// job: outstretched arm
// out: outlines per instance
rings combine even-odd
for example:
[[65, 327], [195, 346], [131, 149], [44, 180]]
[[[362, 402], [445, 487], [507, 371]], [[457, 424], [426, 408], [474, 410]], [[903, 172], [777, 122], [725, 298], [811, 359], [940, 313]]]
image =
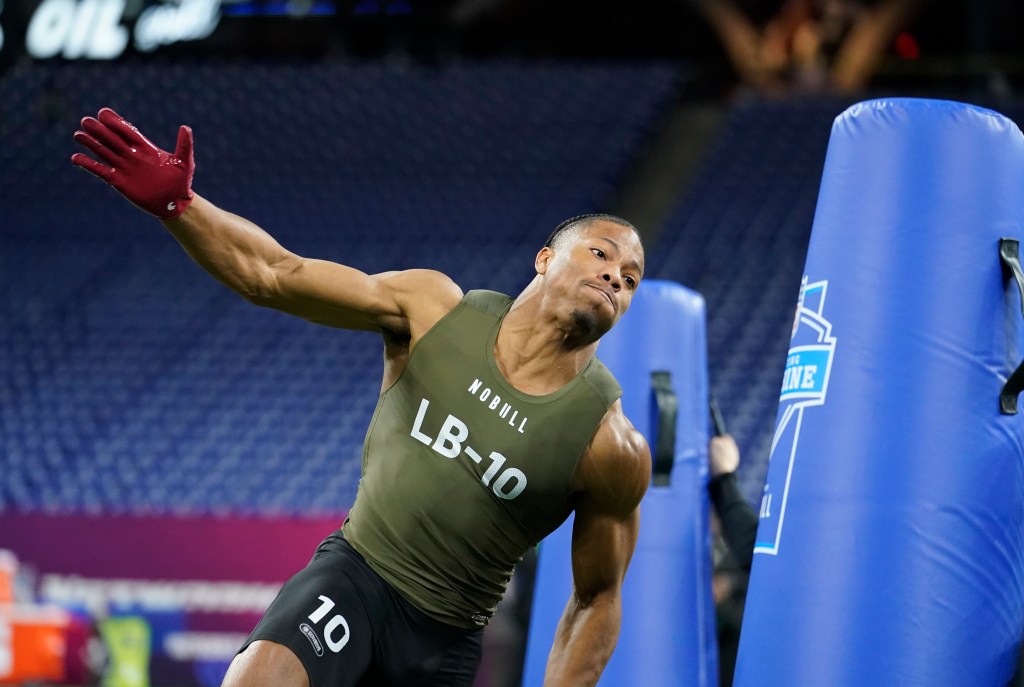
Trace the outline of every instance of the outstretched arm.
[[736, 476], [740, 458], [738, 446], [731, 435], [723, 434], [710, 438], [708, 452], [711, 478], [708, 484], [708, 490], [715, 510], [722, 524], [722, 535], [730, 550], [740, 567], [748, 573], [751, 569], [759, 519], [758, 514], [745, 499], [740, 491]]
[[849, 92], [866, 87], [884, 58], [887, 47], [915, 12], [922, 0], [888, 0], [865, 10], [854, 24], [836, 56], [831, 75], [835, 86], [841, 91]]
[[72, 157], [72, 162], [107, 182], [138, 207], [162, 220], [165, 226], [199, 265], [221, 282], [250, 301], [327, 325], [351, 329], [386, 330], [416, 337], [462, 298], [461, 290], [443, 274], [425, 270], [369, 275], [345, 265], [301, 257], [284, 248], [266, 232], [246, 219], [220, 209], [191, 190], [194, 167], [191, 129], [182, 126], [174, 153], [162, 151], [114, 111], [104, 107], [96, 118], [86, 117], [74, 139], [95, 155], [98, 160], [79, 152]]
[[357, 269], [333, 262], [306, 258], [288, 251], [260, 227], [239, 216], [220, 209], [196, 194], [191, 205], [179, 218], [163, 220], [163, 224], [197, 263], [218, 280], [253, 303], [283, 311], [325, 325], [350, 329], [373, 330], [385, 329], [408, 335], [417, 327], [408, 319], [416, 310], [431, 309], [435, 303], [446, 304], [446, 310], [454, 306], [462, 295], [457, 286], [442, 274], [427, 270], [415, 270], [369, 275]]
[[576, 505], [572, 544], [573, 591], [559, 624], [545, 674], [545, 687], [566, 686], [576, 687], [596, 684], [616, 645], [621, 624], [621, 588], [639, 533], [639, 504], [650, 481], [650, 455], [646, 442], [621, 413], [621, 406], [616, 404], [580, 464], [579, 478], [584, 489]]

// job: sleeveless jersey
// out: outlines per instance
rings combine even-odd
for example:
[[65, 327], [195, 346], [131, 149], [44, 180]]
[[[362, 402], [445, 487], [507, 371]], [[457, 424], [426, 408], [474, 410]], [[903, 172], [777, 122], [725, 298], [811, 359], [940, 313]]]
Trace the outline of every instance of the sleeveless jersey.
[[516, 390], [501, 374], [493, 353], [499, 327], [513, 300], [495, 292], [472, 291], [417, 342], [398, 381], [381, 394], [364, 443], [362, 474], [356, 499], [343, 528], [344, 536], [376, 572], [412, 603], [440, 621], [467, 628], [486, 624], [504, 592], [515, 565], [524, 553], [560, 525], [571, 513], [570, 499], [575, 468], [607, 410], [621, 396], [621, 388], [606, 367], [595, 357], [575, 379], [553, 393], [536, 397]]

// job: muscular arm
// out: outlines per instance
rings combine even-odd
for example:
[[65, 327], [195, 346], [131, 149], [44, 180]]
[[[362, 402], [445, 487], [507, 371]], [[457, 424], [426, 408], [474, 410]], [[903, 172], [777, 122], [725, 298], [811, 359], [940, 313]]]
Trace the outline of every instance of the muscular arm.
[[745, 499], [739, 488], [735, 473], [727, 473], [713, 478], [709, 483], [708, 488], [715, 510], [722, 522], [722, 535], [731, 553], [742, 570], [750, 572], [752, 566], [753, 554], [759, 521], [758, 514]]
[[221, 282], [252, 302], [334, 327], [374, 330], [390, 335], [391, 341], [406, 341], [410, 345], [460, 300], [462, 292], [451, 280], [437, 272], [420, 270], [369, 275], [344, 265], [301, 257], [287, 250], [255, 224], [219, 208], [192, 192], [191, 185], [195, 168], [192, 133], [188, 126], [181, 126], [174, 152], [164, 151], [147, 139], [136, 127], [109, 108], [102, 108], [95, 117], [84, 117], [73, 139], [92, 154], [75, 153], [70, 161], [113, 187], [137, 207], [159, 218], [195, 261]]
[[283, 311], [325, 325], [350, 329], [383, 330], [409, 335], [419, 334], [457, 303], [463, 294], [451, 280], [437, 272], [416, 270], [369, 275], [351, 267], [331, 262], [305, 258], [288, 251], [267, 233], [248, 220], [221, 209], [196, 194], [191, 205], [180, 217], [162, 222], [195, 261], [214, 277], [253, 303]]
[[650, 482], [650, 455], [646, 442], [622, 414], [620, 404], [615, 404], [580, 463], [579, 480], [583, 489], [576, 504], [572, 546], [573, 591], [559, 624], [545, 674], [545, 687], [595, 685], [617, 643], [621, 620], [621, 587], [637, 540], [639, 528], [639, 504]]
[[708, 489], [715, 511], [721, 520], [723, 537], [737, 562], [747, 573], [751, 570], [759, 519], [758, 514], [743, 497], [739, 489], [736, 474], [739, 463], [739, 448], [732, 436], [725, 434], [711, 438], [709, 442], [709, 466], [712, 477], [708, 484]]

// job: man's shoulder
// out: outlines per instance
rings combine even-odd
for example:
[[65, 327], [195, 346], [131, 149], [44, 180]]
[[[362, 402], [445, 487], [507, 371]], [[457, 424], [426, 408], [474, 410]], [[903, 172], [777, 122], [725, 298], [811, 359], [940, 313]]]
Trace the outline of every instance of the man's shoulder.
[[424, 296], [433, 295], [437, 292], [443, 292], [457, 300], [463, 298], [463, 293], [460, 287], [446, 274], [437, 270], [418, 268], [380, 273], [373, 275], [377, 280], [388, 285], [397, 290], [417, 293]]
[[[583, 376], [586, 381], [604, 401], [610, 410], [622, 396], [622, 389], [614, 375], [600, 359], [595, 356], [585, 370]], [[621, 404], [617, 404], [620, 406], [619, 412], [621, 415]]]
[[650, 482], [651, 468], [651, 454], [646, 440], [641, 432], [635, 428], [623, 411], [620, 401], [616, 401], [604, 415], [580, 467], [581, 486], [593, 499], [602, 504], [610, 511], [624, 515], [632, 511], [639, 504]]
[[494, 291], [482, 289], [476, 289], [466, 292], [461, 302], [466, 305], [499, 317], [505, 313], [513, 301], [511, 297], [505, 294]]
[[374, 276], [392, 292], [408, 322], [409, 333], [414, 341], [420, 337], [443, 317], [460, 303], [464, 296], [461, 288], [447, 275], [439, 271], [424, 269], [413, 269], [401, 271], [382, 273]]
[[617, 401], [609, 407], [598, 428], [595, 440], [600, 439], [605, 452], [612, 457], [624, 457], [629, 458], [645, 456], [649, 458], [649, 450], [645, 437], [632, 423], [623, 411], [621, 401]]

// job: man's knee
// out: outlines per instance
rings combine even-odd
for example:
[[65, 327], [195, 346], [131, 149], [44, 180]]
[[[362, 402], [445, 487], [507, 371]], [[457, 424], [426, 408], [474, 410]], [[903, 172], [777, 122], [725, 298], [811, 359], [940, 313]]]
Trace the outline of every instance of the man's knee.
[[251, 644], [233, 659], [222, 683], [222, 687], [309, 687], [308, 676], [302, 664], [293, 652], [287, 646], [264, 640], [258, 640]]

